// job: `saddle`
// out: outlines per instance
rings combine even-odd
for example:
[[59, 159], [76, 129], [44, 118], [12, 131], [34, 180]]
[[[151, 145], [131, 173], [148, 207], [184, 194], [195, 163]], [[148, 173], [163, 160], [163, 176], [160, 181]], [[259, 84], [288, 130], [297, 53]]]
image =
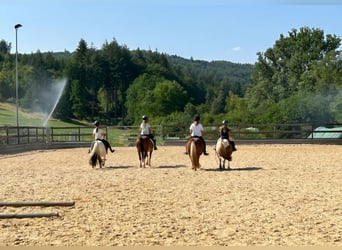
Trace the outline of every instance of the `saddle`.
[[152, 143], [154, 147], [154, 142], [150, 136], [145, 134], [141, 134], [143, 135], [139, 135], [139, 139], [141, 144], [141, 139], [149, 139]]

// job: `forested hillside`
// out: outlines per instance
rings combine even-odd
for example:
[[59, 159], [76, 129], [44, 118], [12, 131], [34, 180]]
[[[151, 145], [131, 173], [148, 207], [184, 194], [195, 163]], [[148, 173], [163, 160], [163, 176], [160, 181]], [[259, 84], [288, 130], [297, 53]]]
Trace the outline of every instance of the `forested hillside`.
[[[319, 29], [305, 27], [298, 30], [293, 29], [286, 35], [281, 35], [272, 47], [263, 52], [258, 52], [258, 60], [255, 65], [234, 63], [226, 61], [214, 61], [210, 62], [183, 58], [154, 51], [130, 50], [124, 45], [120, 45], [116, 40], [105, 42], [101, 48], [92, 48], [82, 38], [74, 51], [24, 54], [19, 54], [19, 93], [20, 107], [36, 111], [49, 112], [52, 104], [47, 94], [60, 79], [66, 78], [67, 82], [62, 96], [54, 113], [55, 117], [65, 120], [76, 119], [90, 121], [100, 119], [104, 124], [116, 125], [120, 124], [127, 125], [138, 124], [143, 114], [150, 115], [152, 123], [188, 124], [195, 113], [201, 114], [203, 123], [218, 123], [223, 119], [228, 119], [233, 123], [282, 122], [342, 122], [342, 66], [339, 49], [341, 40], [334, 35], [326, 35]], [[0, 102], [15, 102], [15, 55], [10, 53], [12, 45], [1, 39], [0, 44]]]

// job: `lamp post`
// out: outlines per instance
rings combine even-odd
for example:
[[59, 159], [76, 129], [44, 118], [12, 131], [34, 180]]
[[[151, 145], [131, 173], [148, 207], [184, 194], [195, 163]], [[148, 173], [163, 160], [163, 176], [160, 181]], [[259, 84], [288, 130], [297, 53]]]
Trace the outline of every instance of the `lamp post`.
[[22, 27], [22, 25], [20, 24], [16, 24], [14, 27], [16, 31], [16, 126], [19, 127], [18, 110], [19, 103], [18, 100], [18, 54], [17, 37], [17, 32], [20, 27]]

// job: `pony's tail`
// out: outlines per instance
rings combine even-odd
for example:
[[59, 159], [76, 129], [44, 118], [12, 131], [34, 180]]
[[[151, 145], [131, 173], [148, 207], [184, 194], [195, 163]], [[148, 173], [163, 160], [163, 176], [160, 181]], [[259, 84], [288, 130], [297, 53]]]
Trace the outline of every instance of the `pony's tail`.
[[97, 143], [94, 143], [93, 147], [90, 153], [89, 160], [89, 165], [94, 166], [96, 165], [97, 156], [96, 153], [98, 145]]
[[141, 136], [139, 139], [140, 152], [141, 150], [142, 155], [144, 155], [144, 148]]
[[195, 168], [199, 168], [199, 158], [198, 153], [196, 147], [195, 141], [192, 141], [190, 144], [190, 151], [189, 153], [191, 157], [192, 163], [192, 167]]

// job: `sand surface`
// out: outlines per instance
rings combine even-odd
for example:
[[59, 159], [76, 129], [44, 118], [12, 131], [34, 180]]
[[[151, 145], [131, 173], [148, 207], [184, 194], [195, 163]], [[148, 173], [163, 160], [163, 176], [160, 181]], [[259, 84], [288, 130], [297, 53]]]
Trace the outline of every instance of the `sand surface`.
[[160, 147], [152, 155], [152, 166], [144, 169], [139, 168], [138, 156], [134, 147], [117, 147], [114, 154], [108, 153], [105, 169], [92, 169], [88, 164], [87, 148], [27, 152], [15, 155], [0, 155], [0, 201], [75, 201], [75, 206], [68, 207], [0, 207], [0, 213], [16, 213], [59, 212], [59, 217], [12, 219], [0, 219], [0, 245], [5, 246], [156, 246], [333, 246], [342, 246], [342, 146], [326, 145], [237, 145], [238, 151], [233, 153], [232, 170], [219, 171], [213, 149], [209, 148], [210, 156], [201, 156], [200, 160], [202, 167], [198, 172], [191, 170], [189, 157], [183, 154], [184, 147]]

